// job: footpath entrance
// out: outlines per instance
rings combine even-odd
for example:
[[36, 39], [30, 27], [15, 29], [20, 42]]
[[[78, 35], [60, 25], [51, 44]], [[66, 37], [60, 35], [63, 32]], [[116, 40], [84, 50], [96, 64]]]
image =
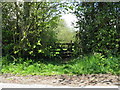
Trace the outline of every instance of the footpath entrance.
[[58, 56], [62, 58], [69, 58], [73, 56], [74, 47], [74, 43], [55, 43], [55, 44], [54, 48], [51, 48], [50, 50], [52, 54], [52, 56]]

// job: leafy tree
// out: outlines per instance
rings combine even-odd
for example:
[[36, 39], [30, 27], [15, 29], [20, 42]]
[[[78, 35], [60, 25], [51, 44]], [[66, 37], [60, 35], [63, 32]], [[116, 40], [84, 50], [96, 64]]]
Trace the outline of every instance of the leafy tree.
[[78, 43], [80, 48], [78, 52], [85, 54], [96, 52], [99, 52], [105, 54], [105, 55], [110, 54], [116, 54], [120, 52], [120, 39], [119, 35], [120, 33], [118, 27], [119, 29], [119, 20], [118, 20], [120, 12], [119, 11], [120, 4], [117, 2], [83, 2], [81, 3], [77, 3], [76, 6], [76, 10], [74, 12], [76, 15], [78, 19], [77, 26], [79, 29], [77, 37], [78, 38], [76, 42]]
[[56, 27], [57, 34], [57, 38], [59, 42], [70, 43], [72, 40], [74, 42], [75, 31], [71, 28], [69, 28], [64, 20], [65, 19], [61, 19], [57, 28]]
[[39, 58], [43, 57], [50, 56], [49, 47], [52, 44], [57, 40], [56, 37], [55, 27], [56, 29], [60, 18], [59, 12], [60, 13], [57, 9], [60, 5], [59, 3], [43, 2], [36, 3], [34, 2], [15, 2], [13, 3], [2, 3], [3, 11], [3, 17], [2, 15], [3, 21], [2, 29], [3, 31], [3, 55], [10, 54], [16, 57], [29, 58]]

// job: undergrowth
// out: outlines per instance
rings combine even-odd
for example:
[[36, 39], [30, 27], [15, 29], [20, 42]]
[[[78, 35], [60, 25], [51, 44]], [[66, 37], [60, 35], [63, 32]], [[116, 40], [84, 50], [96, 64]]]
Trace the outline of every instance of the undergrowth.
[[[120, 57], [115, 57], [111, 56], [107, 57], [107, 58], [102, 55], [98, 53], [95, 53], [97, 54], [81, 57], [77, 57], [79, 58], [73, 59], [71, 60], [66, 63], [62, 63], [58, 60], [59, 61], [50, 61], [40, 60], [36, 62], [33, 60], [27, 60], [23, 62], [23, 60], [22, 58], [16, 59], [18, 60], [11, 63], [6, 63], [8, 64], [3, 63], [2, 68], [2, 70], [1, 70], [3, 74], [8, 73], [14, 74], [27, 75], [58, 75], [65, 74], [72, 75], [76, 74], [74, 75], [83, 74], [100, 74], [98, 73], [105, 74], [120, 74], [120, 70], [119, 63]], [[3, 61], [7, 61], [5, 60], [4, 59], [6, 59], [7, 58], [3, 58], [3, 59]]]

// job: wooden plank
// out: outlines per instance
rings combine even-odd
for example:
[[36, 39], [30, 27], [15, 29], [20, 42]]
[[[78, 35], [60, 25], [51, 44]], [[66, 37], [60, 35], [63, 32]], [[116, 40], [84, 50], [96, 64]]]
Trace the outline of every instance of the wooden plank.
[[54, 50], [59, 49], [61, 50], [63, 48], [51, 48], [51, 50], [52, 50], [56, 49]]
[[73, 55], [74, 47], [74, 43], [55, 43], [54, 45], [56, 46], [53, 46], [55, 47], [51, 46], [50, 51], [53, 55], [54, 56], [59, 56], [63, 58], [71, 57]]
[[54, 50], [50, 50], [50, 52], [73, 52], [75, 50], [58, 50], [52, 49]]
[[74, 43], [55, 43], [55, 45], [74, 45]]

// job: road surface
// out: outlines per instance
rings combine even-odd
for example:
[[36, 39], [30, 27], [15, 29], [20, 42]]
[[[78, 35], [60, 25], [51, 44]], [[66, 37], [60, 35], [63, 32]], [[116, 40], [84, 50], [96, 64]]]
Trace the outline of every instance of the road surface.
[[63, 86], [55, 86], [49, 85], [35, 84], [21, 84], [7, 83], [0, 83], [0, 90], [3, 88], [118, 88], [118, 86], [91, 86], [77, 87]]

